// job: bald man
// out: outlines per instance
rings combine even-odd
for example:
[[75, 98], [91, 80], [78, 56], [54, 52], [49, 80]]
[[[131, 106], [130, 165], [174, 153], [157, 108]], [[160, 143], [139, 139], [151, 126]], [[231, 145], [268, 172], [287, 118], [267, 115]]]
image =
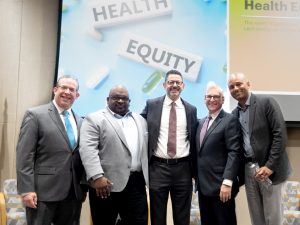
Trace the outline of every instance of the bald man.
[[[281, 193], [283, 182], [286, 181], [291, 171], [289, 160], [285, 149], [287, 139], [286, 128], [282, 113], [278, 104], [274, 99], [268, 96], [259, 96], [250, 92], [250, 82], [243, 73], [234, 73], [229, 76], [228, 87], [232, 97], [238, 101], [238, 106], [233, 110], [233, 114], [239, 118], [241, 124], [243, 136], [243, 143], [245, 159], [245, 185], [251, 219], [253, 225], [281, 225], [283, 212], [282, 213]], [[250, 165], [257, 162], [259, 167], [254, 175]], [[272, 181], [272, 185], [266, 185], [267, 178]]]
[[114, 225], [119, 214], [123, 225], [147, 225], [148, 217], [148, 207], [145, 188], [148, 181], [148, 167], [147, 146], [148, 142], [147, 125], [145, 119], [138, 114], [129, 111], [129, 106], [130, 100], [128, 91], [123, 85], [119, 85], [112, 88], [107, 99], [107, 106], [106, 108], [88, 115], [83, 122], [80, 137], [80, 155], [90, 184], [89, 195], [92, 218], [94, 225]]

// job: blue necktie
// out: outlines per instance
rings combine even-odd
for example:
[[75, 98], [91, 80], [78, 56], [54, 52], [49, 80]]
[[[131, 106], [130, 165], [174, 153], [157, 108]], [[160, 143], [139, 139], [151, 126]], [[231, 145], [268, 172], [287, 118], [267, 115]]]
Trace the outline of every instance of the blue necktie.
[[76, 144], [76, 140], [75, 138], [73, 129], [69, 119], [69, 113], [68, 111], [64, 111], [63, 114], [66, 129], [70, 144], [71, 144], [72, 149], [74, 148]]

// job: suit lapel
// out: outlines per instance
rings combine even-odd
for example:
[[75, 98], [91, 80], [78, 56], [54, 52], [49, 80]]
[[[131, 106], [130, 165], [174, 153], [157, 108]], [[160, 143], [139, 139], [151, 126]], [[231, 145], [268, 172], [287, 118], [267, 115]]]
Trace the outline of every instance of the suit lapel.
[[251, 94], [250, 101], [249, 116], [249, 132], [250, 136], [252, 134], [253, 126], [255, 118], [256, 106], [256, 99], [254, 94]]
[[191, 132], [191, 116], [189, 115], [192, 115], [191, 110], [191, 108], [186, 105], [184, 100], [181, 99], [182, 102], [185, 108], [186, 114], [187, 125], [188, 137], [189, 141], [191, 141], [190, 137], [191, 135], [190, 136]]
[[201, 150], [200, 141], [200, 133], [205, 120], [205, 118], [204, 118], [199, 121], [199, 125], [196, 133], [196, 147], [198, 152], [202, 151]]
[[236, 107], [232, 112], [232, 113], [235, 117], [239, 118], [239, 109]]
[[156, 143], [158, 142], [158, 138], [160, 129], [161, 118], [162, 114], [163, 104], [165, 96], [162, 97], [158, 99], [160, 100], [155, 101], [151, 107], [152, 108], [154, 109], [152, 114], [151, 119], [159, 122], [153, 123], [153, 130], [149, 131], [154, 133], [154, 143]]
[[73, 112], [73, 109], [72, 111], [77, 127], [77, 143], [75, 147], [74, 146], [75, 151], [76, 149], [80, 150], [76, 147], [79, 145], [80, 129], [82, 121], [82, 119]]
[[64, 125], [56, 108], [53, 103], [50, 103], [48, 108], [49, 114], [51, 118], [56, 125], [69, 146], [70, 146], [69, 141]]
[[114, 117], [109, 111], [105, 110], [103, 113], [104, 115], [112, 126], [118, 136], [123, 143], [129, 151], [129, 148], [122, 128]]
[[212, 123], [206, 133], [203, 140], [202, 147], [203, 145], [204, 144], [206, 140], [209, 136], [220, 123], [221, 122], [224, 115], [224, 111], [222, 109], [219, 114]]
[[143, 136], [144, 135], [143, 131], [142, 126], [138, 117], [136, 114], [132, 113], [132, 116], [134, 120], [137, 127], [138, 133], [138, 141], [139, 149], [142, 149], [143, 148], [142, 144]]

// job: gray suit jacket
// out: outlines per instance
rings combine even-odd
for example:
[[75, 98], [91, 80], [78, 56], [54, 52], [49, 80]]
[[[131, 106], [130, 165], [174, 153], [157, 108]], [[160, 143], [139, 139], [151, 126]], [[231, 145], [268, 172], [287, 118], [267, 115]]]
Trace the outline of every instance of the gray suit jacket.
[[[80, 147], [80, 155], [87, 174], [87, 180], [98, 174], [103, 173], [109, 180], [113, 182], [112, 192], [119, 192], [123, 190], [127, 184], [130, 175], [131, 161], [131, 154], [122, 129], [116, 120], [116, 119], [108, 109], [103, 109], [87, 116], [84, 120], [81, 129], [80, 140], [81, 138]], [[136, 123], [138, 131], [139, 148], [141, 155], [141, 161], [145, 182], [148, 186], [148, 159], [147, 154], [148, 134], [146, 121], [139, 115], [135, 113], [131, 113]]]
[[240, 165], [241, 155], [243, 154], [241, 128], [237, 118], [231, 114], [227, 113], [222, 109], [219, 114], [208, 129], [204, 137], [202, 145], [200, 147], [200, 134], [205, 118], [199, 121], [196, 137], [197, 155], [197, 167], [198, 171], [197, 184], [203, 195], [210, 196], [219, 196], [221, 186], [224, 179], [228, 179], [233, 181], [232, 194], [234, 197], [238, 192], [239, 187], [237, 178]]
[[[75, 191], [76, 198], [81, 201], [83, 196], [80, 184], [81, 179], [83, 175], [83, 168], [79, 154], [78, 145], [73, 149], [71, 149], [65, 128], [57, 110], [52, 102], [51, 103], [30, 109], [26, 112], [21, 126], [19, 138], [17, 146], [16, 160], [18, 193], [36, 192], [39, 201], [60, 201], [65, 199], [68, 195], [72, 184]], [[82, 119], [77, 116], [73, 113], [79, 129]]]
[[[290, 163], [285, 148], [286, 148], [287, 136], [285, 122], [282, 113], [278, 104], [273, 98], [264, 96], [258, 96], [252, 93], [250, 100], [249, 128], [250, 138], [250, 142], [256, 159], [260, 166], [266, 166], [275, 172], [270, 177], [274, 185], [280, 183], [287, 179], [291, 171]], [[238, 117], [239, 115], [239, 110], [237, 108], [232, 112]]]

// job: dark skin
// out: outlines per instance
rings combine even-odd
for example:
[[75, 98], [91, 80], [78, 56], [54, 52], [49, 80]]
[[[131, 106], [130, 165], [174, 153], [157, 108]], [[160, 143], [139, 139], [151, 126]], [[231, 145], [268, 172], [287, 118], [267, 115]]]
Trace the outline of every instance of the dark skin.
[[[107, 98], [107, 104], [110, 110], [115, 113], [119, 115], [124, 116], [129, 110], [129, 105], [130, 101], [128, 91], [124, 86], [118, 85], [111, 89], [108, 97]], [[111, 188], [113, 184], [109, 179], [104, 176], [102, 176], [94, 181], [94, 185], [96, 192], [97, 196], [99, 196], [102, 198], [106, 198], [110, 196]]]

